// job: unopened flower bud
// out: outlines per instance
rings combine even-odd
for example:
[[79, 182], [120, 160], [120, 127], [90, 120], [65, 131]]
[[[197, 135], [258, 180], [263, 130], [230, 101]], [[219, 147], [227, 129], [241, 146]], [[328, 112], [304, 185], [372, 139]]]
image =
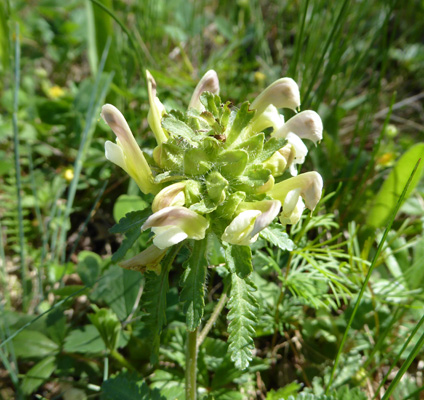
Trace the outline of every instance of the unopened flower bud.
[[147, 69], [146, 74], [148, 93], [150, 108], [148, 114], [148, 122], [155, 136], [158, 145], [162, 143], [167, 141], [168, 137], [167, 133], [163, 129], [161, 123], [162, 118], [165, 113], [165, 108], [156, 95], [156, 83], [153, 77]]
[[189, 108], [194, 108], [200, 111], [204, 111], [204, 108], [200, 101], [200, 97], [202, 93], [206, 91], [210, 92], [214, 94], [219, 94], [219, 80], [217, 74], [214, 70], [208, 70], [205, 74], [201, 79], [197, 85], [194, 91], [191, 99], [189, 104]]
[[254, 109], [257, 110], [257, 115], [262, 114], [269, 105], [271, 104], [278, 108], [287, 108], [295, 110], [300, 106], [300, 95], [298, 86], [294, 80], [286, 77], [287, 78], [282, 78], [276, 81], [269, 86], [261, 93], [257, 97], [251, 104], [250, 109]]
[[157, 193], [159, 187], [153, 183], [153, 178], [151, 170], [128, 125], [124, 117], [118, 109], [112, 105], [107, 104], [102, 107], [101, 116], [110, 127], [117, 137], [116, 144], [110, 141], [105, 142], [105, 150], [106, 158], [122, 168], [134, 179], [143, 193]]

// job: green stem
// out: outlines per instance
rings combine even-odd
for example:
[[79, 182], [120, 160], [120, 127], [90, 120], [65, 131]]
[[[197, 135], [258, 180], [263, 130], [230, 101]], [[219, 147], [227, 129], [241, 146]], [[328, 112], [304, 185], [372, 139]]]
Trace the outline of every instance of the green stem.
[[224, 306], [227, 300], [226, 288], [224, 291], [221, 295], [220, 299], [217, 304], [210, 318], [203, 329], [200, 333], [197, 342], [198, 349], [206, 338], [209, 332], [213, 325], [216, 321], [218, 317], [221, 313]]
[[112, 350], [110, 353], [111, 356], [123, 366], [127, 368], [130, 371], [134, 371], [136, 370], [134, 366], [130, 363], [116, 350]]
[[187, 341], [186, 356], [186, 374], [185, 372], [186, 384], [185, 390], [186, 396], [186, 400], [196, 400], [197, 396], [196, 379], [197, 355], [197, 340], [198, 328], [192, 332], [188, 331]]

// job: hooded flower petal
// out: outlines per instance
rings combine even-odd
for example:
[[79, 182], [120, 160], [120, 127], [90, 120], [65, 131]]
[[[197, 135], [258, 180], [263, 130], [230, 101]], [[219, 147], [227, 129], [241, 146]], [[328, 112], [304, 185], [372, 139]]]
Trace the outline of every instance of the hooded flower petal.
[[209, 226], [208, 220], [195, 212], [184, 207], [179, 207], [167, 207], [160, 210], [155, 213], [148, 218], [141, 228], [142, 232], [150, 227], [156, 235], [153, 240], [153, 242], [158, 248], [163, 249], [171, 246], [182, 241], [187, 238], [198, 240], [204, 239], [206, 230]]
[[150, 245], [147, 249], [130, 259], [119, 263], [122, 268], [132, 270], [138, 271], [143, 273], [147, 270], [148, 271], [160, 272], [160, 263], [166, 252], [166, 250], [160, 249], [154, 245]]
[[101, 116], [117, 136], [117, 143], [115, 144], [109, 141], [106, 142], [105, 147], [106, 158], [115, 163], [126, 171], [137, 183], [140, 189], [144, 193], [157, 193], [158, 187], [153, 182], [153, 178], [151, 170], [128, 125], [123, 115], [117, 108], [109, 104], [105, 104], [102, 108]]
[[276, 81], [269, 86], [261, 93], [257, 97], [251, 104], [250, 109], [254, 109], [257, 110], [257, 115], [261, 115], [270, 104], [271, 104], [278, 108], [289, 108], [295, 110], [300, 106], [300, 95], [298, 86], [293, 79], [285, 77]]
[[238, 211], [240, 212], [226, 228], [221, 238], [222, 240], [232, 244], [243, 245], [248, 245], [256, 241], [257, 238], [260, 231], [268, 226], [278, 214], [281, 207], [280, 201], [264, 200], [265, 201], [251, 202], [245, 202], [240, 204]]
[[210, 92], [214, 94], [219, 94], [219, 80], [217, 74], [214, 70], [208, 70], [205, 74], [201, 79], [197, 85], [194, 91], [189, 104], [189, 108], [194, 108], [200, 111], [204, 111], [204, 108], [200, 101], [200, 97], [202, 93], [206, 91]]
[[184, 190], [188, 181], [183, 181], [171, 185], [166, 187], [159, 192], [156, 196], [152, 204], [152, 210], [154, 213], [164, 208], [172, 206], [183, 206], [185, 203], [185, 197]]
[[148, 122], [155, 136], [158, 146], [162, 143], [167, 141], [168, 137], [167, 133], [163, 129], [161, 124], [161, 120], [165, 112], [165, 108], [156, 95], [156, 83], [153, 77], [147, 69], [146, 74], [149, 101], [150, 107], [148, 115]]
[[272, 198], [280, 200], [283, 205], [289, 192], [296, 189], [300, 189], [299, 195], [304, 199], [307, 208], [313, 211], [321, 198], [323, 183], [322, 178], [320, 174], [314, 171], [312, 172], [307, 172], [280, 182], [274, 185], [274, 186], [268, 193]]
[[301, 112], [288, 120], [284, 125], [280, 126], [278, 130], [275, 131], [274, 136], [279, 137], [286, 137], [291, 132], [295, 134], [299, 137], [303, 139], [308, 139], [314, 142], [314, 144], [322, 140], [323, 126], [322, 121], [319, 115], [315, 112], [311, 110], [307, 110]]

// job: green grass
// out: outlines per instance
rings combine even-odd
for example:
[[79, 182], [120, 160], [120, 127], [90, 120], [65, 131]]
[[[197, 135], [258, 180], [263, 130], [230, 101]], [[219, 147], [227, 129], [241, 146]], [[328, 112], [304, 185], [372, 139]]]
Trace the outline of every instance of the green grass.
[[[309, 156], [301, 171], [316, 170], [323, 175], [325, 194], [314, 214], [305, 213], [300, 223], [287, 229], [288, 236], [275, 247], [260, 239], [252, 246], [254, 295], [258, 304], [254, 357], [246, 371], [237, 370], [228, 353], [227, 311], [221, 309], [229, 283], [223, 267], [209, 268], [202, 329], [207, 323], [209, 333], [199, 348], [198, 377], [200, 399], [326, 399], [421, 399], [422, 393], [424, 286], [424, 220], [422, 167], [418, 169], [409, 191], [399, 195], [421, 153], [421, 146], [401, 158], [413, 145], [423, 142], [424, 116], [419, 98], [424, 84], [423, 50], [424, 2], [377, 1], [373, 2], [309, 0], [301, 2], [252, 1], [138, 1], [86, 0], [25, 2], [7, 0], [0, 5], [0, 213], [0, 340], [0, 398], [61, 398], [73, 387], [82, 398], [123, 398], [122, 389], [129, 398], [183, 398], [186, 331], [179, 278], [188, 253], [180, 252], [169, 272], [169, 291], [157, 293], [166, 304], [157, 363], [153, 365], [148, 301], [143, 296], [144, 284], [151, 291], [155, 277], [121, 269], [110, 259], [123, 239], [109, 231], [129, 198], [134, 210], [152, 197], [142, 195], [122, 171], [104, 158], [104, 142], [114, 136], [100, 119], [100, 106], [109, 101], [124, 113], [142, 149], [152, 149], [156, 142], [147, 125], [148, 102], [144, 69], [149, 69], [156, 79], [158, 95], [167, 108], [186, 109], [197, 80], [211, 67], [219, 73], [221, 98], [237, 106], [255, 96], [276, 79], [289, 75], [299, 83], [303, 109], [317, 110], [324, 123], [324, 139], [318, 147], [309, 147]], [[117, 348], [108, 349], [91, 318], [107, 315], [119, 322]], [[211, 265], [223, 264], [223, 256], [212, 240], [208, 245]], [[149, 236], [143, 233], [126, 256], [134, 255], [147, 247]], [[371, 224], [373, 212], [392, 216], [388, 223]], [[374, 202], [391, 192], [383, 211]]]

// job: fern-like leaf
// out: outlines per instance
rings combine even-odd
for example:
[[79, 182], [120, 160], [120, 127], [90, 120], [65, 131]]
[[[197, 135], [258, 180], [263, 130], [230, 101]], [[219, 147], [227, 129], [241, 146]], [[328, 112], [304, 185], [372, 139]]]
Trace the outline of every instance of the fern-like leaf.
[[161, 264], [162, 265], [161, 272], [159, 275], [153, 272], [146, 273], [146, 278], [144, 290], [142, 298], [142, 307], [146, 312], [147, 314], [144, 320], [148, 334], [148, 337], [152, 345], [151, 360], [152, 364], [156, 364], [158, 361], [158, 357], [160, 342], [160, 337], [163, 327], [166, 322], [166, 297], [169, 287], [169, 273], [170, 267], [174, 259], [180, 248], [180, 246], [174, 246], [168, 253]]
[[253, 338], [255, 334], [255, 325], [257, 320], [256, 316], [257, 308], [257, 302], [252, 293], [255, 289], [252, 283], [247, 279], [240, 278], [236, 273], [232, 273], [231, 280], [231, 289], [229, 301], [227, 305], [229, 312], [227, 317], [229, 322], [228, 333], [229, 331], [229, 351], [231, 355], [231, 359], [237, 368], [243, 370], [247, 368], [252, 358], [252, 352], [254, 349], [254, 343]]
[[184, 305], [183, 309], [186, 316], [187, 329], [190, 331], [194, 331], [200, 324], [203, 316], [205, 304], [204, 297], [207, 266], [207, 262], [205, 254], [207, 245], [207, 240], [201, 240], [199, 241], [195, 240], [193, 246], [192, 254], [183, 266], [186, 268], [182, 280], [182, 284], [183, 288], [181, 292], [180, 298]]

